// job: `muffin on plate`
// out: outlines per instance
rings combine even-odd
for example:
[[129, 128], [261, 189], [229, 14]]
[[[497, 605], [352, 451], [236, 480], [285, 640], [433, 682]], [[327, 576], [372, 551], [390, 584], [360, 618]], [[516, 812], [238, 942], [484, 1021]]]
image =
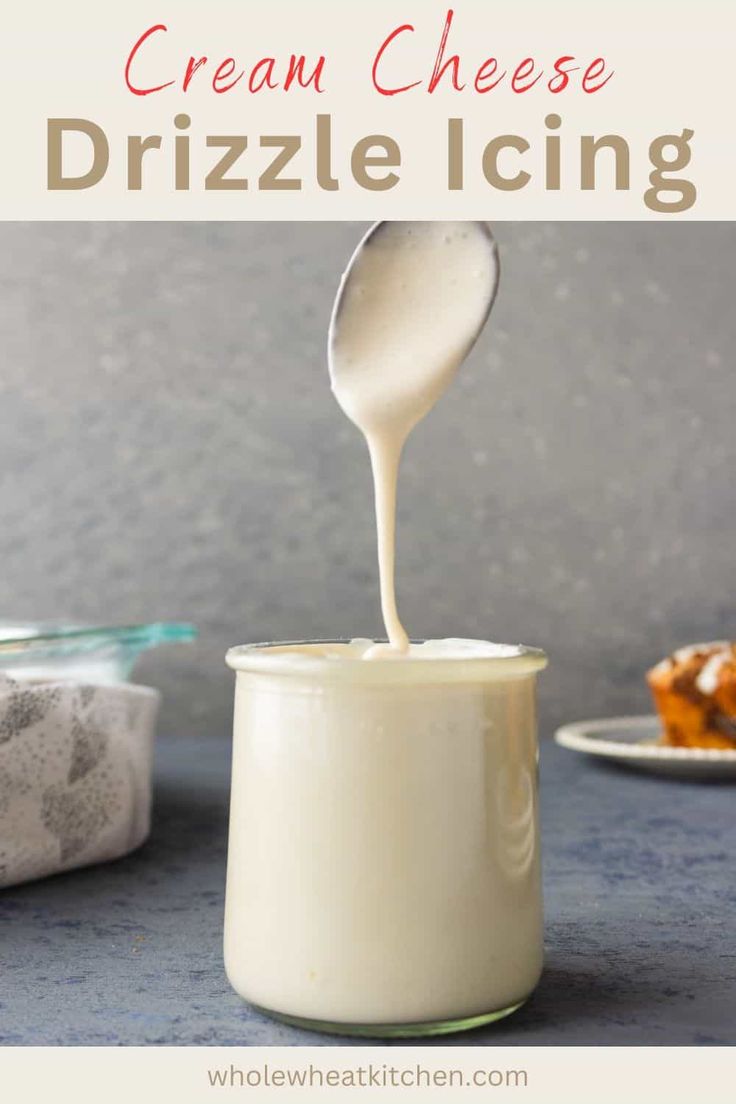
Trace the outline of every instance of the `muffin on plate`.
[[679, 649], [659, 663], [647, 673], [647, 680], [663, 725], [662, 743], [671, 746], [701, 748], [736, 749], [736, 643], [718, 641], [693, 645]]

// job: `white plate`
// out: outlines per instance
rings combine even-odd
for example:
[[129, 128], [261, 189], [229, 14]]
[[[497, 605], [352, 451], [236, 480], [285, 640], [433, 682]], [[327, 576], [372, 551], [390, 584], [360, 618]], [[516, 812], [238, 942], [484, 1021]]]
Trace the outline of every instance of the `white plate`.
[[657, 773], [695, 778], [736, 778], [736, 749], [725, 750], [670, 747], [658, 745], [662, 726], [656, 716], [631, 716], [573, 723], [559, 728], [555, 734], [556, 743], [568, 749], [604, 758], [625, 765]]

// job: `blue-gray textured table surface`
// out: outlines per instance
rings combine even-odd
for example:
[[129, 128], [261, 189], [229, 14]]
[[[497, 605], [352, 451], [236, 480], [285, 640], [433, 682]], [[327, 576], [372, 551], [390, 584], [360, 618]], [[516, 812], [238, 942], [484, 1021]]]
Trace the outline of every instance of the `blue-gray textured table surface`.
[[[491, 1028], [438, 1040], [434, 1044], [736, 1044], [736, 821], [732, 786], [669, 781], [592, 763], [545, 742], [542, 754], [542, 793], [546, 907], [547, 967], [537, 993], [517, 1015]], [[168, 739], [159, 743], [154, 830], [146, 847], [124, 860], [0, 893], [0, 1044], [338, 1044], [349, 1041], [304, 1032], [268, 1021], [239, 1000], [230, 989], [222, 967], [221, 940], [229, 765], [229, 742]]]

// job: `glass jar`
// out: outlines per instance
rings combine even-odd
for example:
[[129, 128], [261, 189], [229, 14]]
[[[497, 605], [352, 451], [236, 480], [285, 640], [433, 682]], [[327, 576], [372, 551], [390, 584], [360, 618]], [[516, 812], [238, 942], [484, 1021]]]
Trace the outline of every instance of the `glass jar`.
[[363, 659], [355, 643], [337, 641], [242, 646], [229, 650], [226, 661], [237, 673], [224, 945], [227, 974], [236, 991], [261, 1010], [299, 1026], [348, 1034], [393, 1037], [437, 1034], [486, 1024], [516, 1010], [534, 989], [542, 968], [542, 918], [537, 794], [536, 675], [547, 663], [541, 650], [522, 648], [494, 657]]

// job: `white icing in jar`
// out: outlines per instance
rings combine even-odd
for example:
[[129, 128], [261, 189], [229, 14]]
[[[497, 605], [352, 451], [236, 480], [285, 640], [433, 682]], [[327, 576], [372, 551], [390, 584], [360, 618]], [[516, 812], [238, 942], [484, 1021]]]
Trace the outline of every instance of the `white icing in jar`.
[[534, 989], [542, 966], [542, 919], [538, 830], [535, 679], [547, 661], [540, 651], [481, 642], [445, 641], [411, 646], [407, 656], [362, 660], [370, 641], [238, 647], [227, 654], [237, 676], [225, 928], [225, 964], [236, 992], [268, 1012], [324, 1030], [383, 1036], [430, 1034], [487, 1023], [515, 1009]]

